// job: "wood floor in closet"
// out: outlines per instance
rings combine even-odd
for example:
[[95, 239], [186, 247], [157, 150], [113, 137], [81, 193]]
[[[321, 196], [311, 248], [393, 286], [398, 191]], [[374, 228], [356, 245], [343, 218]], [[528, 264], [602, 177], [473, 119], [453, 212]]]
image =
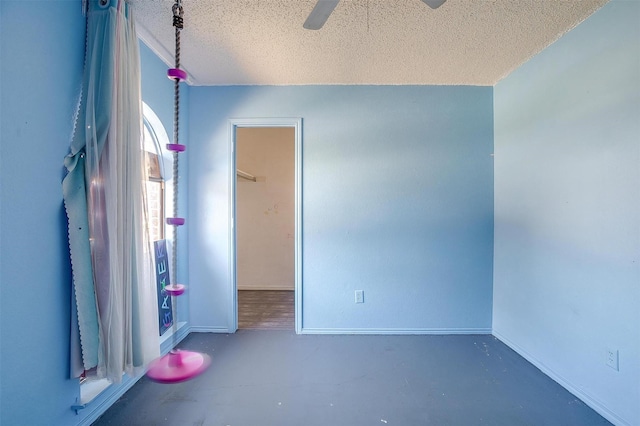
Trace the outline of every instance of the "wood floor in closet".
[[294, 330], [294, 291], [268, 290], [238, 290], [238, 328], [243, 329], [266, 330], [264, 329]]

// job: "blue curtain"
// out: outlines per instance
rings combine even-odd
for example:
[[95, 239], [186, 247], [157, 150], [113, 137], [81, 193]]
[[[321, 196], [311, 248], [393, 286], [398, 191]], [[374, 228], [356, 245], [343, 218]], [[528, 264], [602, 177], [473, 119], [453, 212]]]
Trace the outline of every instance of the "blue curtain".
[[155, 289], [151, 279], [152, 266], [146, 253], [150, 252], [145, 225], [144, 191], [142, 185], [144, 174], [140, 149], [142, 124], [138, 43], [130, 7], [125, 0], [92, 0], [85, 3], [87, 18], [86, 53], [81, 98], [69, 154], [63, 161], [68, 172], [63, 181], [63, 196], [69, 224], [69, 242], [82, 364], [83, 369], [88, 370], [97, 367], [98, 375], [119, 383], [123, 372], [133, 373], [159, 354], [157, 334], [152, 332], [157, 313], [146, 305], [155, 305]]

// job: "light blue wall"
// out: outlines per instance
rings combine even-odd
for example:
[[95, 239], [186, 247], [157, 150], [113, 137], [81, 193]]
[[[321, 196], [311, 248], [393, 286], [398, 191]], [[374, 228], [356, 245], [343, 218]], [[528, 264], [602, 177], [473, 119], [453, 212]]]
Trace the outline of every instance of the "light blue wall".
[[[495, 86], [495, 242], [493, 326], [495, 334], [617, 424], [640, 425], [640, 35], [640, 3], [636, 1], [614, 1]], [[620, 371], [615, 371], [604, 364], [606, 348], [620, 349]]]
[[[141, 79], [142, 97], [145, 103], [150, 106], [162, 122], [169, 137], [171, 139], [173, 135], [174, 103], [174, 86], [173, 81], [167, 78], [167, 66], [142, 42], [140, 42], [140, 53], [142, 78]], [[181, 106], [183, 106], [185, 96], [187, 96], [188, 87], [184, 83], [181, 87], [181, 97], [182, 101]], [[181, 130], [186, 131], [186, 125]]]
[[[191, 321], [194, 326], [226, 329], [230, 301], [229, 254], [229, 118], [303, 117], [302, 190], [302, 245], [303, 327], [305, 331], [491, 332], [493, 217], [493, 138], [492, 87], [300, 86], [295, 87], [192, 87], [190, 102], [190, 188], [189, 207], [190, 233]], [[365, 290], [365, 304], [354, 304], [355, 289]]]
[[68, 151], [82, 72], [84, 44], [84, 22], [79, 1], [17, 1], [3, 0], [0, 18], [1, 69], [1, 134], [0, 138], [1, 204], [0, 226], [2, 243], [0, 251], [2, 305], [0, 310], [1, 350], [1, 379], [0, 423], [4, 426], [23, 425], [58, 425], [75, 424], [78, 418], [70, 408], [78, 394], [78, 380], [69, 380], [69, 344], [71, 283], [65, 216], [62, 200], [63, 159]]

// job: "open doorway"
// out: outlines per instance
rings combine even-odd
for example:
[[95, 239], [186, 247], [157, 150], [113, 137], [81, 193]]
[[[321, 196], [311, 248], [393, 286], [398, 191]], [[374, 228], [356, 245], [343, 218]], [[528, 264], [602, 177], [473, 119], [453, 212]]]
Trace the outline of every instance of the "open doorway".
[[244, 119], [230, 121], [232, 185], [231, 237], [232, 307], [234, 328], [267, 329], [289, 329], [301, 332], [300, 231], [301, 124], [301, 119]]

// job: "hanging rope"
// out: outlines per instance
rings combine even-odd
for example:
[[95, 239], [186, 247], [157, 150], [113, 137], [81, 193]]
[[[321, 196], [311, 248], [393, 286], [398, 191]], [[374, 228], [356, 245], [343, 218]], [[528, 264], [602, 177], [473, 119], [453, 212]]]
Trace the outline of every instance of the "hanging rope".
[[172, 283], [164, 289], [171, 295], [172, 301], [173, 331], [173, 349], [165, 356], [153, 362], [150, 366], [147, 375], [150, 379], [162, 383], [175, 383], [190, 379], [204, 372], [210, 363], [210, 359], [208, 355], [186, 350], [180, 350], [176, 348], [177, 340], [177, 304], [176, 297], [184, 293], [184, 285], [177, 284], [177, 227], [184, 224], [184, 219], [178, 216], [178, 153], [185, 151], [185, 146], [179, 143], [179, 105], [180, 101], [179, 90], [180, 82], [187, 79], [186, 72], [180, 70], [180, 32], [183, 28], [183, 11], [181, 0], [177, 0], [172, 9], [173, 13], [173, 25], [175, 29], [175, 68], [168, 70], [168, 77], [174, 80], [174, 141], [166, 147], [173, 152], [173, 203], [174, 217], [167, 219], [167, 223], [173, 226], [173, 243], [171, 273], [173, 274]]
[[[180, 33], [184, 26], [183, 15], [183, 8], [180, 0], [177, 0], [172, 9], [173, 13], [173, 25], [175, 28], [175, 69], [180, 69]], [[174, 80], [174, 131], [173, 144], [179, 144], [179, 122], [180, 100], [180, 79], [176, 77]], [[179, 168], [178, 151], [173, 151], [173, 215], [178, 218], [178, 196]], [[173, 239], [172, 262], [171, 271], [173, 275], [170, 282], [177, 283], [177, 247], [178, 243], [177, 234], [177, 226], [173, 226]], [[178, 320], [174, 317], [174, 323]]]

